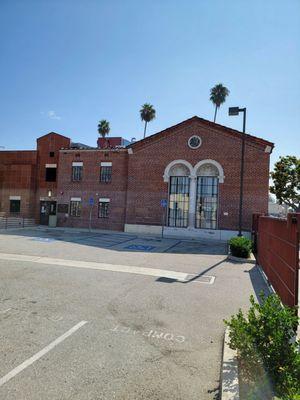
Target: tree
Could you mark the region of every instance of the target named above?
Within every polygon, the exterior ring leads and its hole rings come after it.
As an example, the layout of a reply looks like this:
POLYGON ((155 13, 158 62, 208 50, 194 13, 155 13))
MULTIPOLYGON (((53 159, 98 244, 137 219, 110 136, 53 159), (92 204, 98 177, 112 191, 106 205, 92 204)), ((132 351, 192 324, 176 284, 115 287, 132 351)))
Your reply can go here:
POLYGON ((226 97, 228 96, 230 92, 224 85, 220 83, 211 88, 210 93, 210 99, 215 106, 214 121, 215 122, 216 121, 217 111, 221 104, 222 104, 226 101, 226 97))
POLYGON ((109 134, 110 128, 109 122, 106 120, 100 120, 98 124, 98 132, 104 139, 109 134))
POLYGON ((140 111, 141 120, 145 122, 144 133, 143 138, 145 138, 146 134, 147 123, 153 120, 156 116, 156 112, 154 108, 151 104, 147 103, 145 103, 142 107, 140 111))
POLYGON ((279 204, 285 204, 292 208, 295 212, 300 210, 300 160, 295 156, 283 156, 275 163, 274 170, 270 175, 273 181, 273 186, 270 187, 270 192, 276 195, 279 204))

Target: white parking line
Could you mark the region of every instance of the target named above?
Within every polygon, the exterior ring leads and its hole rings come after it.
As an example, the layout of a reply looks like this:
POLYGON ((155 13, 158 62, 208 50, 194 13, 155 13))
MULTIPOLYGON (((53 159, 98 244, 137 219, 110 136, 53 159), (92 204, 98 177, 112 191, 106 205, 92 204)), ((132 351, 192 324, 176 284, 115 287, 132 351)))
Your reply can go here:
POLYGON ((4 377, 0 378, 0 387, 6 383, 11 379, 21 372, 26 368, 42 357, 56 346, 74 333, 84 325, 88 322, 86 321, 81 321, 65 333, 45 347, 40 351, 31 357, 15 368, 7 374, 4 377))
MULTIPOLYGON (((162 277, 171 279, 175 280, 179 282, 187 282, 192 274, 181 272, 152 268, 132 266, 112 264, 105 263, 101 263, 86 261, 80 261, 45 257, 22 255, 16 254, 0 253, 0 259, 9 260, 34 262, 39 264, 58 265, 76 268, 82 268, 100 270, 126 273, 130 273, 149 276, 162 277)), ((211 276, 207 276, 203 275, 203 278, 207 278, 209 282, 198 282, 205 284, 212 284, 211 276)))

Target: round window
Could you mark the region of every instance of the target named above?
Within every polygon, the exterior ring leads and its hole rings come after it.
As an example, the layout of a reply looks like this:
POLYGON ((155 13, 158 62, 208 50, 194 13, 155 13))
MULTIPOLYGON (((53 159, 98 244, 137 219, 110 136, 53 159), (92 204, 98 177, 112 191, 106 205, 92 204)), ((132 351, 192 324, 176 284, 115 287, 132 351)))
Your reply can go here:
POLYGON ((191 136, 188 141, 188 146, 192 149, 196 149, 200 147, 202 142, 201 138, 199 136, 195 135, 193 136, 191 136))

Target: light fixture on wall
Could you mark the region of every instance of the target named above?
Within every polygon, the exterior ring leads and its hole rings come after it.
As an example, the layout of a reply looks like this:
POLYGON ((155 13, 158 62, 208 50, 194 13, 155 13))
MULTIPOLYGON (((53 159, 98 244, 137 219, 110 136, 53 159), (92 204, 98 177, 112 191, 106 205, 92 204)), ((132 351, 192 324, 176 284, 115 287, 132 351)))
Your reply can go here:
POLYGON ((48 190, 48 197, 51 198, 52 196, 52 190, 48 190))

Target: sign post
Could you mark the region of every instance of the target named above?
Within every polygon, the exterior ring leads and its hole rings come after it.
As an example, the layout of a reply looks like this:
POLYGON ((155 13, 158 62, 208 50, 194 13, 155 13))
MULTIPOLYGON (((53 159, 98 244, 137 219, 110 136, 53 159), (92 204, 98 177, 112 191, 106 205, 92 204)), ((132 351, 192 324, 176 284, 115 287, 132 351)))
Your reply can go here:
POLYGON ((89 231, 91 231, 92 215, 92 211, 94 203, 94 199, 95 198, 91 197, 89 199, 90 210, 89 217, 89 231))
POLYGON ((166 221, 166 216, 167 202, 168 204, 167 199, 161 199, 160 204, 163 209, 162 220, 162 236, 161 236, 163 239, 164 235, 164 228, 166 221))

